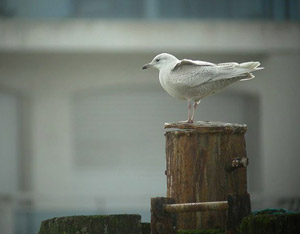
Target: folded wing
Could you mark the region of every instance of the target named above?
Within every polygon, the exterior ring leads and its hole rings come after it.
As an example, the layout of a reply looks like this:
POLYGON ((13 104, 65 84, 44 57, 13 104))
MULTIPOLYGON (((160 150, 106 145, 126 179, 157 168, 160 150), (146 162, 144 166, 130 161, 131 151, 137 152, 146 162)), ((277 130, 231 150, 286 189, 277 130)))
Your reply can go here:
POLYGON ((191 87, 195 87, 201 85, 205 83, 210 82, 226 79, 232 79, 230 78, 240 77, 240 80, 247 80, 255 77, 250 72, 263 69, 262 67, 259 67, 260 63, 258 62, 248 62, 239 64, 234 62, 227 63, 215 64, 209 62, 188 60, 189 59, 183 59, 177 63, 171 72, 170 75, 172 82, 177 84, 191 87))
POLYGON ((215 64, 203 61, 196 61, 185 59, 183 59, 178 62, 173 69, 170 74, 170 78, 171 78, 173 83, 177 83, 179 85, 183 85, 191 87, 197 86, 210 80, 215 77, 216 77, 216 70, 217 65, 215 64))

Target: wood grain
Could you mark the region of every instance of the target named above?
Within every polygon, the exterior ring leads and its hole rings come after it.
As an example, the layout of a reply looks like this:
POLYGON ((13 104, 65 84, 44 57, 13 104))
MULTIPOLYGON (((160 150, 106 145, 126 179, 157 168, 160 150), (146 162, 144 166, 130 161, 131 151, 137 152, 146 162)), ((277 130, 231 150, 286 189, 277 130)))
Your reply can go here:
MULTIPOLYGON (((244 194, 247 190, 247 179, 245 167, 230 171, 226 170, 226 165, 231 165, 233 159, 237 157, 246 157, 246 148, 244 135, 247 129, 246 125, 233 124, 214 122, 198 122, 194 124, 178 123, 165 124, 165 128, 169 129, 165 132, 166 142, 166 164, 167 186, 167 196, 175 199, 177 203, 209 202, 218 201, 227 201, 227 194, 244 194)), ((189 229, 212 228, 220 227, 225 228, 227 215, 227 211, 204 211, 206 212, 186 213, 178 214, 177 225, 179 229, 189 229)))

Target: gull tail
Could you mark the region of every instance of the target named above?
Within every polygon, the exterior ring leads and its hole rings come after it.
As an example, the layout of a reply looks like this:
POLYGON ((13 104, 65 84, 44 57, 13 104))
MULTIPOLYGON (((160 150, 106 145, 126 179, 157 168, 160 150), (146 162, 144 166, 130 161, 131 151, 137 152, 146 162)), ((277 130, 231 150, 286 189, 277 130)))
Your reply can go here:
POLYGON ((217 64, 219 75, 216 77, 212 79, 215 80, 236 78, 240 78, 241 81, 244 81, 252 79, 255 77, 252 73, 252 72, 264 69, 263 67, 258 67, 260 66, 260 62, 256 61, 255 62, 251 61, 253 62, 237 63, 234 62, 217 64))
POLYGON ((245 81, 250 80, 255 78, 255 76, 251 73, 245 73, 245 76, 241 77, 243 78, 239 80, 241 81, 245 81))
MULTIPOLYGON (((256 61, 257 62, 248 62, 242 63, 238 65, 241 69, 242 68, 252 71, 255 71, 264 69, 264 67, 258 67, 260 66, 260 62, 256 61)), ((246 75, 245 78, 244 78, 239 81, 245 81, 250 80, 256 77, 250 72, 249 72, 244 75, 246 75)))
POLYGON ((248 69, 252 71, 261 70, 265 68, 261 67, 258 66, 260 66, 260 62, 256 61, 256 62, 251 61, 253 62, 248 62, 242 63, 238 65, 241 69, 242 68, 248 69))

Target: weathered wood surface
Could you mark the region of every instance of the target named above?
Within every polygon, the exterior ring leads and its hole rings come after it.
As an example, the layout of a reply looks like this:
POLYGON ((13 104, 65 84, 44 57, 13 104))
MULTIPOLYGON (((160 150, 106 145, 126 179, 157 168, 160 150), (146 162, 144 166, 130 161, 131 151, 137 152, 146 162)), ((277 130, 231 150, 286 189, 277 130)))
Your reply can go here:
POLYGON ((80 216, 73 216, 54 218, 42 221, 39 232, 38 234, 61 234, 65 233, 70 234, 117 234, 142 234, 141 215, 124 215, 102 215, 80 216))
POLYGON ((300 212, 286 212, 288 211, 280 212, 280 211, 273 214, 267 211, 266 213, 262 212, 258 214, 249 215, 243 219, 240 230, 240 234, 300 234, 300 212))
POLYGON ((226 201, 220 201, 218 202, 211 202, 191 203, 187 203, 175 204, 165 205, 165 209, 167 212, 174 213, 194 212, 199 211, 210 211, 217 210, 219 211, 228 209, 228 202, 226 201))
POLYGON ((226 227, 227 233, 234 234, 238 234, 240 229, 240 225, 242 221, 243 218, 251 214, 251 208, 250 197, 249 193, 245 193, 243 194, 236 194, 228 195, 228 216, 227 223, 226 227))
MULTIPOLYGON (((231 165, 234 158, 241 157, 246 157, 246 148, 244 135, 246 131, 246 125, 241 125, 224 123, 198 122, 193 124, 179 123, 165 124, 166 132, 166 156, 167 196, 175 199, 177 203, 209 202, 216 201, 227 201, 227 194, 244 194, 247 190, 247 183, 246 168, 244 167, 233 170, 226 170, 226 166, 231 165)), ((189 229, 212 228, 219 227, 226 228, 227 211, 206 211, 208 212, 186 213, 178 214, 178 218, 177 223, 178 229, 189 229)))
POLYGON ((165 129, 179 129, 188 130, 188 129, 197 131, 200 133, 211 133, 209 134, 216 133, 228 133, 228 134, 232 133, 239 134, 237 133, 244 134, 247 130, 247 125, 243 124, 239 124, 225 123, 219 122, 201 121, 197 121, 199 122, 191 123, 180 122, 172 123, 165 123, 165 126, 164 124, 165 129))
POLYGON ((155 198, 151 198, 151 234, 177 234, 177 230, 176 221, 177 215, 173 213, 169 213, 165 211, 165 205, 167 204, 171 204, 175 203, 175 200, 171 198, 157 197, 155 198))
MULTIPOLYGON (((152 215, 151 220, 152 234, 163 233, 176 233, 177 221, 175 214, 176 213, 204 211, 222 211, 226 209, 227 213, 226 234, 238 234, 240 229, 240 225, 244 217, 248 216, 251 212, 250 197, 249 193, 242 194, 230 194, 227 201, 211 202, 187 203, 174 203, 176 199, 160 197, 156 198, 152 198, 151 203, 151 213, 152 215)), ((200 229, 203 230, 208 230, 206 229, 200 229)))

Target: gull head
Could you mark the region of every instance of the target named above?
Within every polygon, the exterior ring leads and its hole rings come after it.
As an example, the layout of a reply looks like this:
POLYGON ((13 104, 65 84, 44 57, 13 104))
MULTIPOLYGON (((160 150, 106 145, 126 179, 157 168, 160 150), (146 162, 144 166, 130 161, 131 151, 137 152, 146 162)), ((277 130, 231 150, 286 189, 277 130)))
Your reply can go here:
POLYGON ((170 66, 174 67, 175 65, 179 60, 174 56, 170 54, 166 53, 162 53, 154 57, 154 59, 149 63, 144 65, 143 68, 143 69, 152 68, 150 67, 155 68, 159 70, 162 68, 168 67, 170 66))

